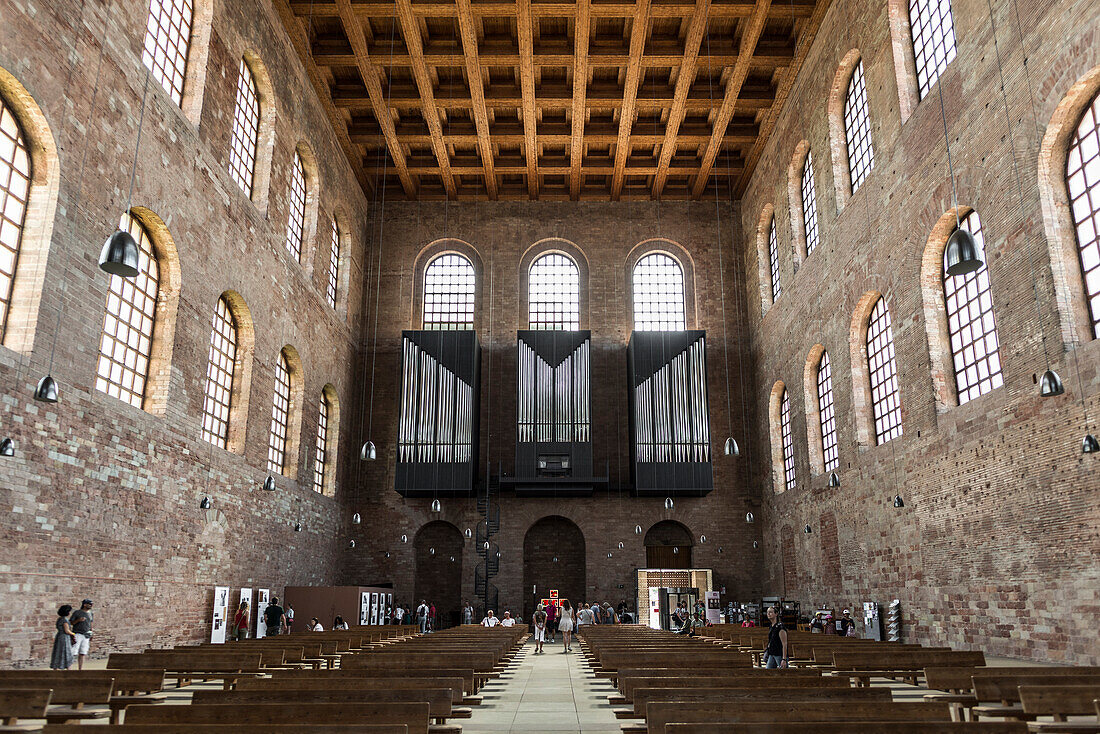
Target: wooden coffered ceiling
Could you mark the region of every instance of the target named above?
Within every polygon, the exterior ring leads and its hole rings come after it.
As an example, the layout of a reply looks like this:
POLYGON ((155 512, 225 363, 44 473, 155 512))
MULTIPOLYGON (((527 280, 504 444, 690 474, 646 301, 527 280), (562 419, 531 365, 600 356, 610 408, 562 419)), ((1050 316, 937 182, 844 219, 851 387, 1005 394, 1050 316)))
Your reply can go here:
POLYGON ((743 190, 830 0, 640 0, 619 2, 514 0, 275 0, 283 23, 302 59, 365 189, 415 199, 483 199, 620 200, 728 198, 743 190))

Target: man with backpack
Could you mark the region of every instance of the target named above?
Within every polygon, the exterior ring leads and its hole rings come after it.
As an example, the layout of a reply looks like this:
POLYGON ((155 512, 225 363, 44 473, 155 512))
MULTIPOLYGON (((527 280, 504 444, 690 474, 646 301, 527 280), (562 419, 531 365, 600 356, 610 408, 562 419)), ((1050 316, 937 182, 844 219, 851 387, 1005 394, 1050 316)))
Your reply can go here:
POLYGON ((417 622, 421 633, 426 633, 428 630, 428 621, 430 610, 426 600, 422 600, 416 611, 417 622))
POLYGON ((278 603, 278 597, 272 597, 269 604, 264 612, 264 617, 266 625, 266 631, 265 636, 271 637, 281 634, 282 630, 286 625, 286 618, 284 610, 278 603))

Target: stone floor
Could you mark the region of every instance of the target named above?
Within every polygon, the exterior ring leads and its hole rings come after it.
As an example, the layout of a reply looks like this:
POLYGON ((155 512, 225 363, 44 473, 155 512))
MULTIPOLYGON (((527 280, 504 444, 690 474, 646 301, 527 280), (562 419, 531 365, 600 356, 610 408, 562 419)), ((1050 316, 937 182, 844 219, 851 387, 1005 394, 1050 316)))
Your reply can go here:
POLYGON ((528 643, 516 657, 511 670, 482 689, 483 703, 474 707, 472 719, 462 721, 464 734, 500 734, 506 732, 523 732, 527 734, 538 734, 542 732, 600 734, 618 734, 620 722, 616 720, 605 697, 613 691, 610 683, 592 678, 577 645, 572 653, 564 654, 560 642, 555 645, 546 645, 544 654, 535 655, 533 643, 528 643))

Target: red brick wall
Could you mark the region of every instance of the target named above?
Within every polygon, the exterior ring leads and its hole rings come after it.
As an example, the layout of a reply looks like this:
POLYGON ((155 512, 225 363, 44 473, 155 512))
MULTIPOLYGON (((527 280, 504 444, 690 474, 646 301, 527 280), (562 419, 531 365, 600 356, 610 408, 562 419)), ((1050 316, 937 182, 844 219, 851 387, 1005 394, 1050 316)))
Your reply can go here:
POLYGON ((958 56, 941 79, 960 205, 975 207, 983 220, 1006 385, 961 407, 955 402, 949 354, 929 337, 921 286, 936 295, 936 277, 920 274, 926 241, 952 200, 937 90, 902 118, 886 2, 835 1, 741 203, 739 252, 743 253, 754 373, 755 438, 752 485, 764 498, 765 558, 779 558, 781 526, 795 528, 781 555, 798 566, 767 562, 763 589, 803 601, 845 606, 901 599, 906 639, 1040 660, 1097 664, 1100 647, 1095 631, 1100 583, 1100 487, 1095 456, 1081 456, 1082 392, 1092 421, 1100 411, 1100 342, 1086 339, 1075 355, 1062 347, 1072 321, 1053 295, 1066 284, 1051 276, 1051 259, 1049 213, 1041 207, 1036 165, 1043 128, 1076 81, 1100 63, 1100 7, 1091 2, 1020 2, 1025 47, 1021 47, 1013 2, 993 2, 1014 137, 1010 142, 986 2, 954 1, 958 56), (808 354, 818 342, 830 351, 839 438, 841 488, 827 488, 827 476, 811 469, 806 443, 807 398, 800 388, 791 393, 798 487, 782 494, 773 493, 768 457, 767 391, 776 380, 799 386, 808 354), (884 446, 864 445, 856 431, 862 382, 854 393, 850 325, 859 300, 869 290, 888 295, 900 374, 904 436, 884 446), (831 168, 827 102, 836 67, 852 47, 863 53, 877 165, 868 180, 839 208, 831 168), (803 138, 813 150, 822 241, 794 271, 787 178, 789 164, 803 138), (784 293, 761 317, 757 226, 766 205, 776 207, 784 293), (1044 351, 1066 382, 1066 396, 1042 400, 1033 379, 1047 367, 1044 351), (1021 63, 1026 50, 1035 89, 1035 119, 1021 63), (1012 164, 1014 141, 1024 190, 1021 203, 1012 164), (947 400, 937 400, 937 384, 946 370, 947 400), (1031 262, 1036 273, 1041 326, 1037 321, 1031 262), (905 508, 891 506, 895 491, 904 496, 905 508))

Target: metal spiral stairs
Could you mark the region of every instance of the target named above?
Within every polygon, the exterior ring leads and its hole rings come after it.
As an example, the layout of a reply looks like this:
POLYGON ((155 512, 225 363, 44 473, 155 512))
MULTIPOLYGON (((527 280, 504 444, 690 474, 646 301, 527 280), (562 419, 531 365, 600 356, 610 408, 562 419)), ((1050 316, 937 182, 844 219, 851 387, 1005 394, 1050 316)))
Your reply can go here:
POLYGON ((490 480, 486 485, 484 494, 478 497, 477 508, 482 517, 477 526, 476 535, 476 551, 481 560, 475 570, 475 595, 481 599, 483 604, 482 613, 489 609, 496 609, 499 601, 499 591, 497 586, 492 583, 492 579, 498 575, 500 565, 499 546, 492 538, 500 532, 500 509, 497 499, 499 488, 490 480))

